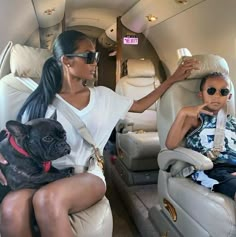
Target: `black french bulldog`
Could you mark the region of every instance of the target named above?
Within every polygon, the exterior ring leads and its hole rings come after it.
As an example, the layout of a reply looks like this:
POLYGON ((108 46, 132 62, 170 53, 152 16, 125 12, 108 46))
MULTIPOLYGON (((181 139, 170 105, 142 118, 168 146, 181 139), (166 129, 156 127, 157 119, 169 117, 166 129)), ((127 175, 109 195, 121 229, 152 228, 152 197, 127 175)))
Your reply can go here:
POLYGON ((6 123, 6 130, 0 132, 0 152, 9 163, 6 165, 0 164, 0 168, 7 180, 8 185, 12 190, 16 190, 24 188, 29 188, 36 189, 48 183, 62 178, 69 177, 72 171, 72 168, 62 170, 58 170, 51 166, 51 161, 61 157, 70 153, 71 148, 66 141, 66 133, 61 124, 56 119, 56 113, 54 113, 51 118, 46 119, 46 118, 35 119, 23 124, 19 122, 11 120, 6 123))

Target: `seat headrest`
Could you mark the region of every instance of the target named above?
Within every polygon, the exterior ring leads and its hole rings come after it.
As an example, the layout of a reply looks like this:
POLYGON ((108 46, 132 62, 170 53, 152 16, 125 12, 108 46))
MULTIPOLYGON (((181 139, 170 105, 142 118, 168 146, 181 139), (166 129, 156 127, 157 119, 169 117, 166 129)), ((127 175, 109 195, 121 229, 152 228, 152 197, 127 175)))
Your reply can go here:
POLYGON ((128 77, 132 78, 139 77, 154 77, 155 75, 155 69, 153 64, 151 60, 145 59, 146 60, 134 59, 130 59, 127 61, 127 65, 128 77))
POLYGON ((10 67, 11 71, 15 76, 22 77, 27 77, 35 79, 39 79, 41 76, 43 65, 46 60, 51 56, 51 52, 47 49, 35 48, 18 44, 17 44, 12 47, 11 51, 10 62, 10 67))
POLYGON ((229 75, 229 67, 226 61, 223 57, 216 55, 212 54, 208 54, 206 55, 193 55, 192 57, 197 60, 199 61, 199 70, 193 70, 191 74, 188 78, 198 78, 200 79, 206 75, 213 72, 219 72, 224 74, 229 75))

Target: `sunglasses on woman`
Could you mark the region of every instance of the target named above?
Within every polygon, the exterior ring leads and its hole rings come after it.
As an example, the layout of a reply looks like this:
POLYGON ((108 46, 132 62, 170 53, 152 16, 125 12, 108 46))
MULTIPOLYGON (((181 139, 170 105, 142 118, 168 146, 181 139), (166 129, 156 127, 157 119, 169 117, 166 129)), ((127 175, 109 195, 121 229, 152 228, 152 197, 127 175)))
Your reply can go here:
POLYGON ((67 54, 64 56, 71 57, 78 57, 86 59, 86 64, 92 64, 96 62, 97 64, 99 60, 99 57, 100 53, 98 52, 86 52, 84 53, 79 53, 67 54))
MULTIPOLYGON (((223 88, 219 90, 221 96, 227 96, 230 92, 231 91, 227 88, 223 88)), ((208 96, 209 95, 214 95, 216 93, 217 89, 213 87, 211 87, 207 89, 208 96)))

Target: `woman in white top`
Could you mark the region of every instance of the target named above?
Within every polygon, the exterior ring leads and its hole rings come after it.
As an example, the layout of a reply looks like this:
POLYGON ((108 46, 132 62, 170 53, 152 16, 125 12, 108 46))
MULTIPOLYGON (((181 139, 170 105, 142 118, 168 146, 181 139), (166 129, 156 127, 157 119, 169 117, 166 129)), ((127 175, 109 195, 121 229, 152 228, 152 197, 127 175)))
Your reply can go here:
MULTIPOLYGON (((52 103, 57 93, 57 97, 68 105, 68 109, 73 109, 83 122, 91 133, 98 148, 102 151, 112 131, 119 119, 123 118, 128 111, 141 113, 153 104, 174 82, 182 80, 190 75, 192 69, 197 69, 196 61, 190 59, 181 64, 172 76, 171 76, 150 94, 139 100, 133 101, 117 94, 108 88, 102 87, 89 88, 84 85, 83 80, 92 80, 95 74, 99 55, 90 39, 82 33, 77 31, 65 31, 59 35, 54 44, 53 51, 53 56, 46 61, 44 65, 41 80, 38 87, 28 98, 21 109, 18 115, 18 120, 25 121, 40 117, 49 117, 54 110, 52 103)), ((1 205, 1 237, 14 237, 18 236, 27 237, 33 237, 31 225, 32 215, 34 214, 42 237, 72 237, 73 235, 68 216, 69 213, 76 213, 89 207, 101 199, 104 195, 106 191, 106 186, 104 176, 101 167, 96 163, 94 169, 82 173, 78 173, 70 177, 56 181, 44 186, 38 190, 24 189, 18 191, 10 192, 5 196, 1 205)), ((78 167, 76 166, 88 167, 91 153, 91 148, 78 133, 64 115, 65 111, 62 113, 58 109, 57 114, 57 120, 62 123, 67 133, 68 142, 71 146, 72 150, 70 154, 53 163, 58 168, 62 168, 70 166, 78 167)), ((0 178, 3 184, 7 184, 5 179, 1 173, 0 178)), ((4 160, 0 155, 0 160, 3 164, 4 160)))

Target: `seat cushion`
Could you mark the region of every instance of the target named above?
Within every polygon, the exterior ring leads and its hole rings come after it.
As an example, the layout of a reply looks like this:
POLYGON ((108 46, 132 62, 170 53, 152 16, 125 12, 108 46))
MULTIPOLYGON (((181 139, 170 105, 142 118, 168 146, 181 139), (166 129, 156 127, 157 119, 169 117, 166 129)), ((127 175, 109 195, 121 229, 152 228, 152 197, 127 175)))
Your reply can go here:
POLYGON ((46 60, 50 57, 51 57, 51 53, 49 50, 40 48, 35 48, 23 45, 17 44, 13 46, 11 50, 10 63, 11 72, 16 76, 23 77, 30 77, 30 78, 38 80, 41 76, 43 65, 46 60), (33 66, 30 65, 35 65, 33 66))
POLYGON ((183 223, 182 228, 187 228, 183 226, 188 222, 184 219, 190 217, 196 221, 194 222, 200 223, 203 228, 209 231, 212 236, 236 236, 236 209, 235 202, 231 199, 219 193, 216 193, 202 186, 195 183, 190 179, 184 178, 168 178, 168 191, 170 196, 176 204, 177 209, 177 213, 185 212, 185 215, 179 215, 178 219, 183 223), (182 211, 178 211, 179 208, 182 211), (219 225, 216 223, 222 223, 219 225))
POLYGON ((113 223, 112 215, 110 206, 109 202, 105 196, 103 199, 89 208, 83 211, 70 215, 70 220, 73 231, 76 237, 112 237, 113 223))
POLYGON ((142 113, 136 113, 128 112, 126 117, 127 123, 131 123, 132 125, 132 131, 143 130, 146 132, 157 132, 157 128, 156 111, 151 110, 147 110, 142 113))
POLYGON ((117 134, 117 143, 119 148, 119 152, 122 160, 128 169, 135 171, 148 170, 153 170, 158 168, 157 161, 157 156, 160 150, 159 137, 157 132, 141 132, 143 133, 135 132, 130 132, 122 134, 122 133, 117 134))
POLYGON ((0 80, 0 106, 1 110, 0 123, 0 129, 5 128, 5 122, 12 119, 16 119, 17 114, 22 105, 31 92, 28 88, 16 79, 17 78, 12 75, 14 74, 9 74, 5 76, 0 80))
POLYGON ((11 41, 9 41, 3 50, 0 55, 0 79, 4 76, 10 73, 10 67, 9 63, 10 59, 10 54, 13 44, 13 42, 11 41))

